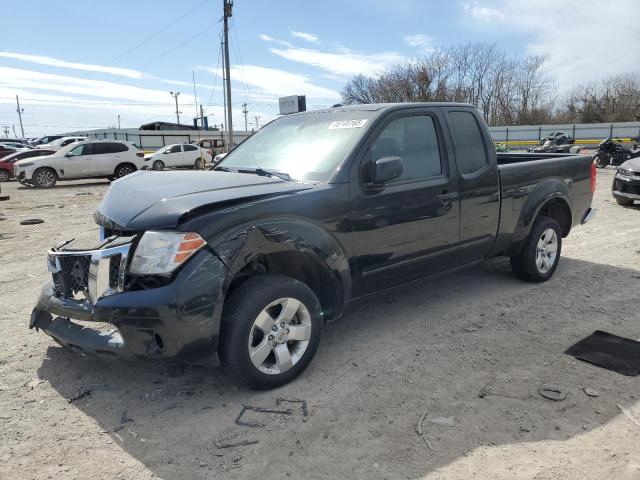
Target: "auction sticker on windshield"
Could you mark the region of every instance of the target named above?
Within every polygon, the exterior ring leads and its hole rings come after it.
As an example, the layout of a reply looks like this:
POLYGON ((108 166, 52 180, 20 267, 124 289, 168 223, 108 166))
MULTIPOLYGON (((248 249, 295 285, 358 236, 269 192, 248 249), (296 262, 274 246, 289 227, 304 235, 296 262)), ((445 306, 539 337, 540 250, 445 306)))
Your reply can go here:
POLYGON ((334 121, 329 125, 328 129, 340 129, 357 128, 361 128, 367 123, 368 119, 357 119, 353 120, 334 121))

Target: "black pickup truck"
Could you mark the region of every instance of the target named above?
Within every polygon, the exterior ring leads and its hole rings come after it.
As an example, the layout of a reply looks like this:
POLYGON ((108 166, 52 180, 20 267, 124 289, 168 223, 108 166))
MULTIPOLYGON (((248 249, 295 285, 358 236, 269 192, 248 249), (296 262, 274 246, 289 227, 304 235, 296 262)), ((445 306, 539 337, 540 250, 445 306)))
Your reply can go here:
POLYGON ((465 268, 492 257, 509 255, 515 276, 537 283, 551 278, 560 258, 562 241, 574 226, 587 222, 594 214, 591 203, 595 187, 595 168, 589 156, 543 154, 496 154, 486 125, 472 105, 446 103, 347 106, 286 116, 275 120, 241 144, 210 172, 138 172, 114 182, 94 215, 102 238, 86 248, 69 242, 52 248, 47 255, 52 281, 44 286, 29 323, 76 352, 110 358, 154 360, 185 364, 221 360, 236 378, 255 388, 270 388, 289 382, 306 368, 318 347, 324 322, 338 318, 347 304, 414 281, 465 268), (108 331, 90 327, 90 321, 112 324, 108 331))

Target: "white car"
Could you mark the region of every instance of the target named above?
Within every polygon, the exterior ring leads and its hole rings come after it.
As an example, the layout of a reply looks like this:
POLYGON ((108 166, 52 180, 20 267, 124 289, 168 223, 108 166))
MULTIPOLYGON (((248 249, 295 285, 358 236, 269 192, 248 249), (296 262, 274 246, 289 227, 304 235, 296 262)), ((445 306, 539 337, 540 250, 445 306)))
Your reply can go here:
POLYGON ((10 148, 16 149, 14 150, 18 151, 27 151, 32 149, 33 147, 20 143, 16 142, 0 142, 0 144, 10 148))
POLYGON ((37 147, 38 148, 57 151, 73 143, 79 142, 88 139, 85 137, 78 137, 75 136, 71 137, 63 137, 46 144, 42 144, 37 147))
POLYGON ((157 170, 162 170, 167 167, 185 167, 198 169, 202 169, 206 163, 211 161, 211 154, 206 150, 195 145, 187 144, 174 144, 165 146, 153 153, 146 155, 144 159, 150 169, 157 170))
POLYGON ((113 140, 88 140, 71 144, 48 156, 27 159, 19 161, 14 164, 14 174, 18 181, 24 184, 45 188, 53 187, 58 180, 62 180, 86 178, 119 178, 138 170, 147 168, 144 162, 144 154, 138 146, 130 142, 113 140))

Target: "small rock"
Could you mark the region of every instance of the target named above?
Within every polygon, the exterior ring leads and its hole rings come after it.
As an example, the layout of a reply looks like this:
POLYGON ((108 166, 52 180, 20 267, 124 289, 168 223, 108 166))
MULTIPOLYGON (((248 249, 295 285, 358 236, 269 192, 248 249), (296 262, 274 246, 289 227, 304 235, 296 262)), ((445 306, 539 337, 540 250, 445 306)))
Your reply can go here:
POLYGON ((454 417, 437 417, 435 418, 430 420, 430 422, 438 425, 450 427, 454 427, 456 424, 454 417))
POLYGON ((206 467, 207 467, 207 463, 203 462, 200 462, 199 466, 203 468, 206 467))
POLYGON ((595 389, 588 387, 587 387, 583 389, 583 390, 586 395, 590 397, 598 397, 599 395, 599 394, 595 389))

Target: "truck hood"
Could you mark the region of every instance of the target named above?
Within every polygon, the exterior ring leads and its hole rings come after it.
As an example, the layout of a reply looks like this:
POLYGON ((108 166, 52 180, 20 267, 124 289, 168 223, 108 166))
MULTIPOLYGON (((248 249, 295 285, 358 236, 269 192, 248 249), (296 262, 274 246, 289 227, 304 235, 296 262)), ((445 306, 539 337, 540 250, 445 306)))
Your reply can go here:
POLYGON ((277 178, 259 176, 254 174, 214 171, 164 171, 160 172, 148 171, 143 172, 139 171, 113 182, 106 195, 94 215, 96 222, 108 228, 120 230, 141 230, 174 228, 179 224, 181 217, 197 210, 204 213, 269 197, 290 194, 311 188, 311 184, 285 181, 277 178))

